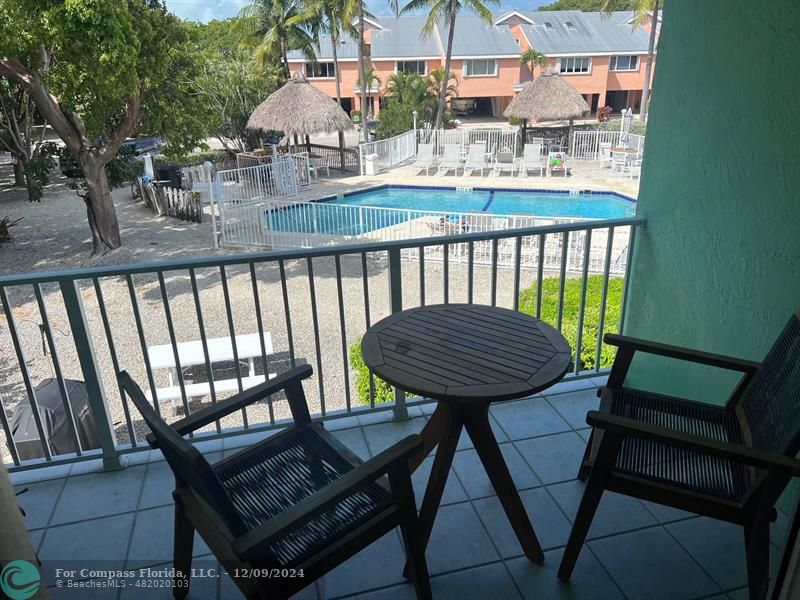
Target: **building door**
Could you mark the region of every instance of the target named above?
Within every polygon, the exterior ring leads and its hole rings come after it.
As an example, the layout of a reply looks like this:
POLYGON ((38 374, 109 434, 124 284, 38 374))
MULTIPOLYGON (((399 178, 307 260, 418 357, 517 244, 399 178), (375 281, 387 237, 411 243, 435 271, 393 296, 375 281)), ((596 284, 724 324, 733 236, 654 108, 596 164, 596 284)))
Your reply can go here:
POLYGON ((353 109, 353 98, 347 97, 348 98, 343 97, 341 100, 341 105, 343 110, 349 115, 350 115, 353 109))
POLYGON ((597 112, 599 102, 599 98, 600 94, 596 92, 595 94, 591 94, 591 98, 589 103, 590 107, 590 114, 595 115, 597 112))

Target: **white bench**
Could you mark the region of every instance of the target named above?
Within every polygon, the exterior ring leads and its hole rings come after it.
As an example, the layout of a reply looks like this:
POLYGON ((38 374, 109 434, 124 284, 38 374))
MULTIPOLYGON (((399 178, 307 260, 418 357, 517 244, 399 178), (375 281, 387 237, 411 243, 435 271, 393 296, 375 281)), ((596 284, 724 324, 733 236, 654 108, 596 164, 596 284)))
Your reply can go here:
MULTIPOLYGON (((155 389, 157 400, 169 400, 175 409, 177 400, 181 400, 183 396, 176 374, 175 350, 170 343, 148 347, 147 352, 151 370, 168 369, 168 386, 155 389)), ((262 343, 266 355, 274 353, 270 332, 265 332, 262 337, 256 333, 235 336, 236 348, 236 358, 247 361, 250 375, 241 379, 243 390, 267 381, 264 375, 254 375, 255 359, 262 357, 262 343)), ((181 369, 207 363, 201 340, 177 343, 177 352, 181 369)), ((208 359, 212 367, 216 363, 234 360, 233 344, 230 337, 207 338, 208 359)), ((207 382, 183 384, 187 400, 211 395, 211 385, 207 382)), ((239 391, 238 377, 213 381, 215 394, 235 392, 239 391)), ((153 400, 153 394, 149 391, 145 394, 149 400, 153 400)), ((275 373, 270 373, 269 378, 275 377, 275 373)))

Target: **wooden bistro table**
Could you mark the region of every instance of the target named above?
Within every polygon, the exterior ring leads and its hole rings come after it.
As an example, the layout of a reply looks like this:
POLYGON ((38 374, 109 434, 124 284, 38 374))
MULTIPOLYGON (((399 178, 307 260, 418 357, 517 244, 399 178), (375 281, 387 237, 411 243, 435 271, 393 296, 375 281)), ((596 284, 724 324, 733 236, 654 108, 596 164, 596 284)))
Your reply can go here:
POLYGON ((374 375, 403 390, 439 401, 437 407, 422 431, 423 449, 411 461, 411 471, 415 470, 434 447, 438 446, 420 512, 420 525, 423 542, 427 545, 462 428, 468 433, 526 556, 540 565, 544 559, 542 550, 510 474, 490 425, 488 411, 493 402, 522 398, 548 388, 564 376, 570 361, 570 347, 562 335, 546 323, 513 310, 472 304, 446 304, 415 308, 396 313, 373 325, 363 336, 361 349, 364 361, 374 375))

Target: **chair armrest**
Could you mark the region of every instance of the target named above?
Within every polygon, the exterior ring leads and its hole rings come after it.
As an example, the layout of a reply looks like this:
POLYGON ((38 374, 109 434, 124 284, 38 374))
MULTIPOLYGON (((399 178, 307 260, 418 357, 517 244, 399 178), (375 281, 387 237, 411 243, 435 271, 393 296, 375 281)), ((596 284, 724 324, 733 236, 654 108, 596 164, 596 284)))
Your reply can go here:
POLYGON ((646 423, 629 418, 596 411, 589 411, 585 420, 591 426, 623 436, 631 435, 649 439, 675 447, 685 448, 752 466, 761 469, 775 469, 787 471, 793 476, 800 476, 800 461, 786 456, 736 444, 711 439, 665 428, 646 423))
MULTIPOLYGON (((283 373, 263 383, 247 389, 229 398, 195 412, 172 424, 171 427, 181 435, 192 432, 266 397, 283 390, 287 387, 311 376, 313 371, 310 365, 301 365, 283 373)), ((146 436, 152 446, 151 435, 146 436)), ((296 407, 292 406, 292 412, 294 412, 296 407)))
POLYGON ((422 448, 422 438, 415 434, 405 438, 366 462, 360 465, 329 485, 287 509, 275 517, 234 540, 233 548, 242 560, 258 559, 262 555, 262 548, 287 529, 330 507, 360 484, 377 479, 392 470, 395 465, 408 463, 409 459, 422 448))
POLYGON ((634 351, 639 351, 712 366, 745 373, 753 373, 760 367, 760 363, 727 356, 700 351, 611 333, 607 333, 604 337, 605 343, 634 351))

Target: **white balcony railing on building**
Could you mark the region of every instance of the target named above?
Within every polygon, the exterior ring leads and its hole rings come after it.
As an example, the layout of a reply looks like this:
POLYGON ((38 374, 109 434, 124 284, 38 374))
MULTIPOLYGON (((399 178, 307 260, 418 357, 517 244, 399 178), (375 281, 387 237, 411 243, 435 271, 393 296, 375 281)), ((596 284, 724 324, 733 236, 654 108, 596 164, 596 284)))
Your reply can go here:
MULTIPOLYGON (((61 272, 0 276, 0 298, 4 319, 0 320, 0 347, 8 349, 0 371, 0 455, 13 471, 102 457, 107 468, 119 468, 122 454, 149 449, 143 438, 146 428, 116 382, 120 371, 127 370, 149 395, 155 408, 170 422, 228 394, 305 361, 314 367, 314 377, 305 385, 309 403, 317 418, 330 419, 372 410, 393 409, 397 418, 405 417, 407 400, 400 394, 382 405, 375 402, 375 381, 371 379, 367 399, 360 395, 348 357, 366 327, 396 310, 438 302, 467 302, 522 308, 574 336, 575 357, 570 377, 599 373, 603 331, 618 330, 625 316, 625 287, 640 217, 456 234, 446 232, 429 238, 93 268, 61 272), (78 445, 67 450, 53 445, 50 426, 39 411, 40 386, 49 379, 62 391, 65 434, 78 445), (100 448, 84 447, 68 392, 81 381, 100 448), (223 388, 216 376, 208 349, 223 337, 234 352, 226 367, 229 386, 223 388), (9 417, 20 405, 29 407, 33 422, 24 439, 12 436, 9 417), (624 274, 615 275, 617 236, 627 239, 624 274), (200 348, 199 360, 184 365, 178 345, 188 343, 200 348), (577 278, 581 282, 579 295, 565 296, 566 283, 577 278), (239 339, 259 339, 257 349, 245 355, 239 339), (168 367, 154 363, 154 345, 159 347, 161 363, 166 355, 168 367), (591 282, 594 294, 587 296, 587 284, 596 265, 602 266, 591 282), (584 372, 585 356, 594 356, 594 368, 584 372), (548 247, 557 251, 557 260, 550 262, 548 247), (612 288, 616 294, 612 311, 608 302, 612 288), (498 268, 508 255, 512 268, 498 268), (41 458, 29 459, 32 445, 41 458), (430 265, 429 258, 438 255, 442 260, 430 265)), ((194 434, 195 441, 282 426, 289 414, 285 402, 275 396, 194 434)))

